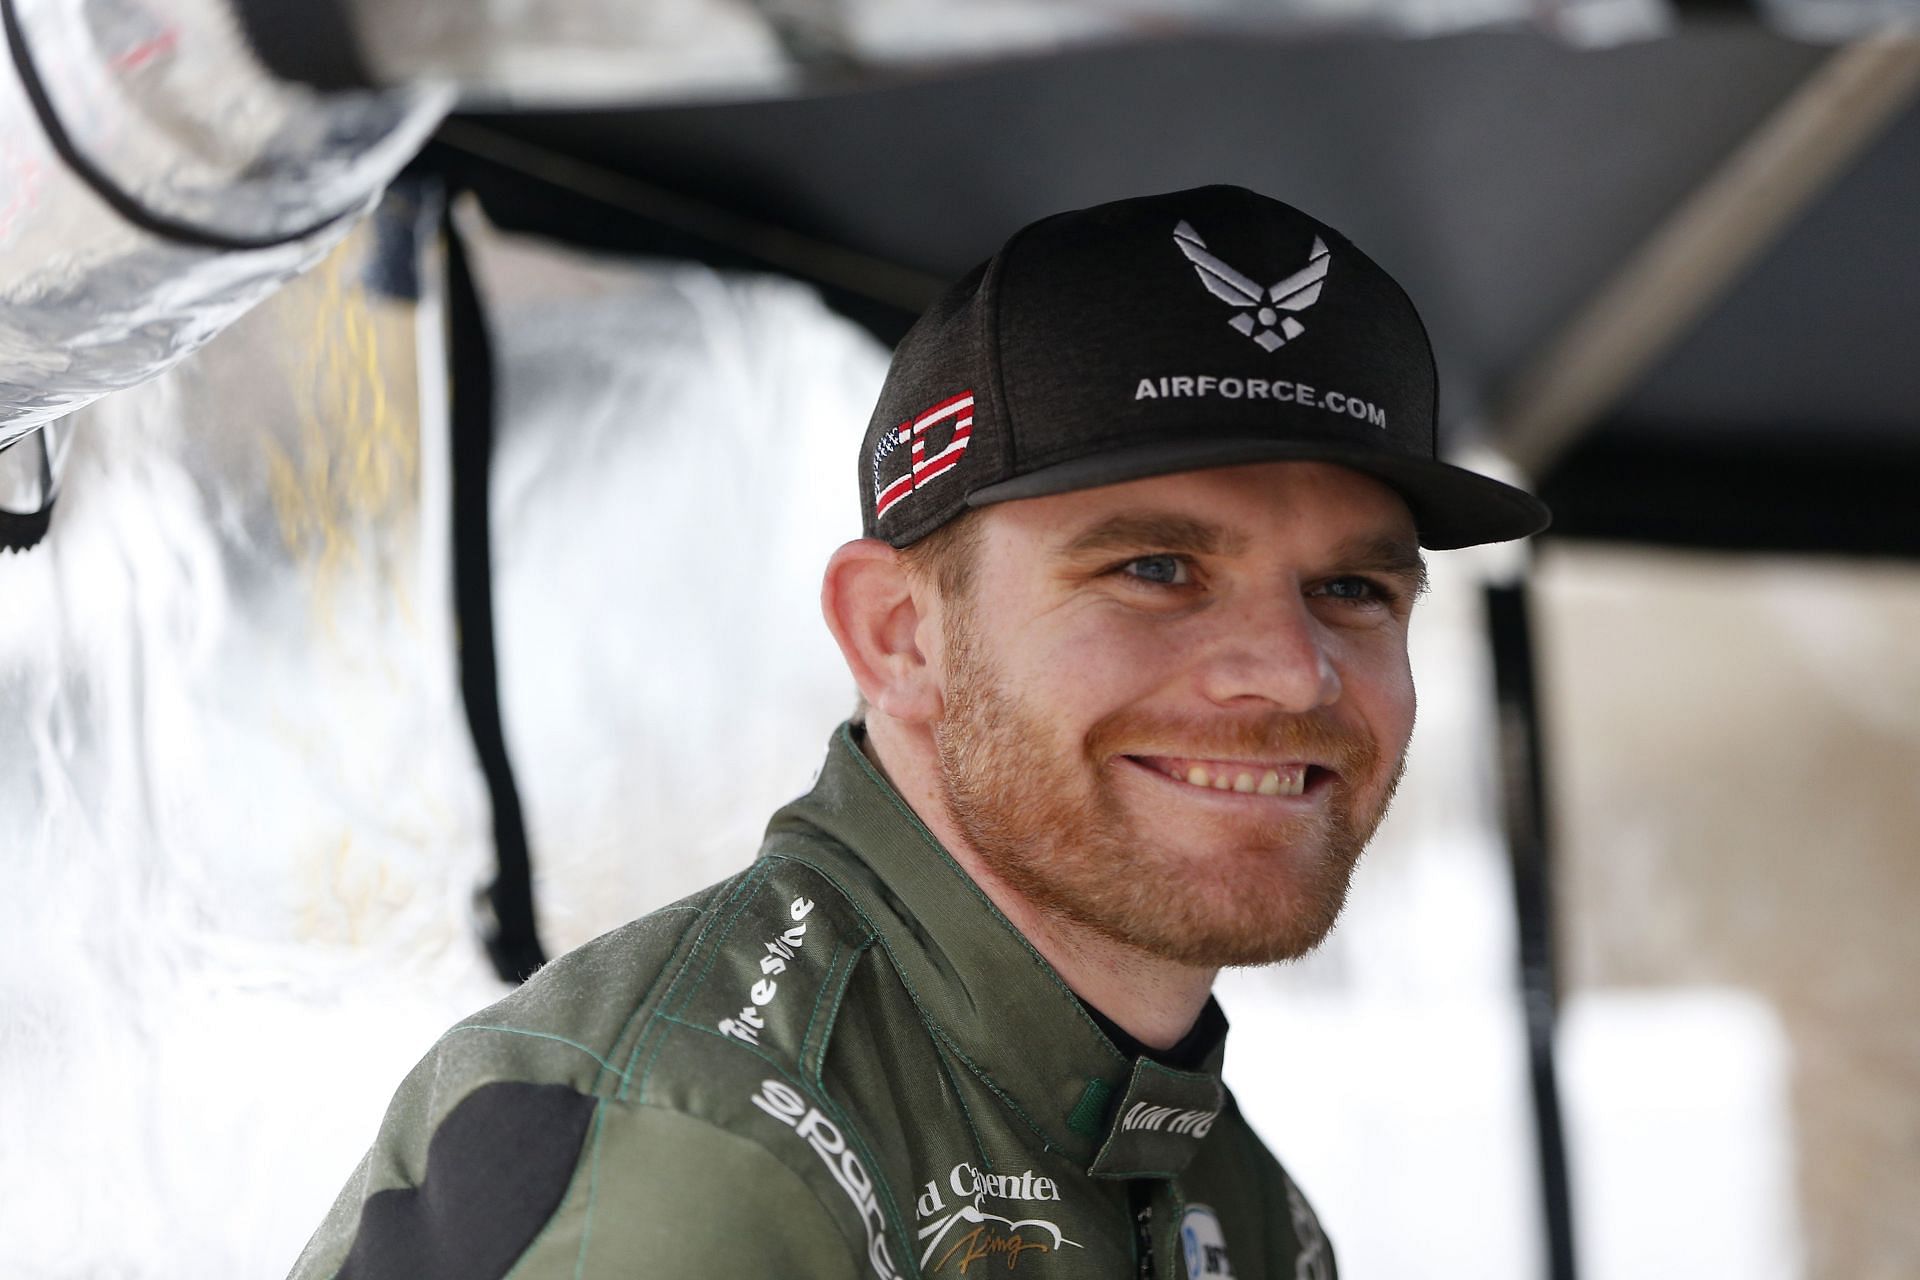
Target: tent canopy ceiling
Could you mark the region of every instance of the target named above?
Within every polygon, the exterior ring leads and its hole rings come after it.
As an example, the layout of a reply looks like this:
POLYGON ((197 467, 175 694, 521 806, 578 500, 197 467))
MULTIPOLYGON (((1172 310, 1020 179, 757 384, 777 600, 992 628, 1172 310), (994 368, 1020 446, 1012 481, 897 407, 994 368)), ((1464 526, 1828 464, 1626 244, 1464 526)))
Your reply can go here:
MULTIPOLYGON (((1690 24, 1668 39, 1585 52, 1530 32, 1468 34, 1423 40, 1350 37, 1303 41, 1172 40, 1098 48, 787 100, 456 121, 449 138, 471 123, 720 210, 945 279, 992 252, 1009 230, 1045 213, 1139 192, 1228 180, 1284 197, 1341 228, 1402 280, 1428 317, 1442 369, 1444 431, 1465 441, 1495 419, 1516 380, 1647 239, 1835 54, 1740 22, 1690 24)), ((1920 532, 1900 543, 1905 511, 1832 538, 1823 533, 1862 495, 1854 471, 1834 476, 1784 541, 1743 526, 1689 534, 1611 503, 1619 466, 1689 471, 1682 461, 1732 462, 1777 489, 1832 454, 1881 478, 1920 470, 1920 109, 1906 99, 1858 156, 1804 205, 1628 388, 1611 400, 1542 487, 1561 498, 1561 530, 1664 540, 1920 554, 1920 532)), ((728 256, 586 201, 572 209, 551 190, 469 165, 501 220, 630 251, 728 256)), ((885 337, 897 337, 908 311, 897 303, 860 314, 885 337)), ((1749 524, 1757 490, 1712 519, 1749 524)))

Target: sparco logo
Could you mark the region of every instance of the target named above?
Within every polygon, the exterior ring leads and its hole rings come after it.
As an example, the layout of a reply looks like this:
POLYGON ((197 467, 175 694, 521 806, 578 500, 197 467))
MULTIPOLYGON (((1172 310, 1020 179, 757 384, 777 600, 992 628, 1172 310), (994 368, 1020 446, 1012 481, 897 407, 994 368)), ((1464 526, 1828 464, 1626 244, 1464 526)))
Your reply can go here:
POLYGON ((1319 299, 1331 259, 1322 239, 1315 237, 1306 265, 1280 281, 1265 288, 1212 254, 1189 222, 1181 221, 1173 232, 1176 245, 1196 269, 1201 281, 1211 294, 1239 309, 1227 323, 1270 353, 1305 332, 1305 326, 1295 317, 1319 299))
POLYGON ((885 1218, 877 1199, 874 1181, 837 1126, 809 1104, 799 1092, 784 1083, 770 1079, 763 1081, 758 1092, 751 1097, 752 1104, 795 1132, 810 1145, 856 1209, 867 1235, 867 1258, 875 1274, 883 1280, 902 1280, 901 1273, 891 1258, 885 1233, 885 1218))
POLYGON ((1170 1106, 1157 1106, 1141 1101, 1129 1109, 1122 1121, 1122 1129, 1126 1131, 1141 1130, 1187 1135, 1198 1139, 1206 1136, 1218 1114, 1217 1110, 1182 1109, 1170 1106))

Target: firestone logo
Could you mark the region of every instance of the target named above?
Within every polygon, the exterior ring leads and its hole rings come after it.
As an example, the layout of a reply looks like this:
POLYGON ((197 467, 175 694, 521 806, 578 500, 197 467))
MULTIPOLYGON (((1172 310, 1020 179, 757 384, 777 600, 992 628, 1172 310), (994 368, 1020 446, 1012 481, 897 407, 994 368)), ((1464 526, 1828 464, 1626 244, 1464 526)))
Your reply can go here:
POLYGON ((716 1027, 722 1034, 758 1047, 760 1034, 767 1026, 762 1012, 776 997, 779 987, 774 978, 784 972, 803 946, 807 930, 806 919, 814 904, 804 897, 796 897, 789 905, 789 915, 793 925, 765 943, 766 954, 758 962, 763 975, 748 991, 749 1004, 743 1006, 735 1017, 720 1020, 716 1027))

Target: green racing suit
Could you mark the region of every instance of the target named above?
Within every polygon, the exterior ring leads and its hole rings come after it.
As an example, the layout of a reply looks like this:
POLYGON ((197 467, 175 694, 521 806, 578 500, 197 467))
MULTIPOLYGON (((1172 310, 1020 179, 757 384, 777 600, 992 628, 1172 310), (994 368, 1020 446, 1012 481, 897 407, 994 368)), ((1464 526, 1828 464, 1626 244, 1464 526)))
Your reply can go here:
POLYGON ((550 963, 518 990, 445 1034, 400 1085, 374 1143, 292 1270, 299 1280, 476 1280, 698 1275, 886 1280, 1010 1273, 1049 1280, 1333 1279, 1332 1253, 1306 1201, 1244 1121, 1220 1079, 1225 1023, 1193 1071, 1122 1053, 1065 984, 940 846, 842 726, 813 791, 775 814, 756 862, 735 877, 620 928, 550 963))

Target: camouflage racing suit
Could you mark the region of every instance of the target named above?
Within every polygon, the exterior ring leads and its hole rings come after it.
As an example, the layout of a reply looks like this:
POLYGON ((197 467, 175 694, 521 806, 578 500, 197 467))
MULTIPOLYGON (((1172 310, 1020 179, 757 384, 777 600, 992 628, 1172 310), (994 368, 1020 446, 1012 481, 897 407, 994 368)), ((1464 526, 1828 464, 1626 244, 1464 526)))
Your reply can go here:
POLYGON ((1015 1274, 1041 1280, 1332 1279, 1332 1253, 1305 1200, 1245 1123, 1219 1078, 1225 1023, 1193 1071, 1122 1053, 1063 982, 942 849, 842 726, 815 789, 774 816, 757 860, 736 877, 616 930, 548 965, 518 991, 449 1031, 401 1084, 375 1142, 293 1269, 304 1280, 387 1277, 540 1280, 638 1276, 819 1277, 854 1280, 1015 1274))

